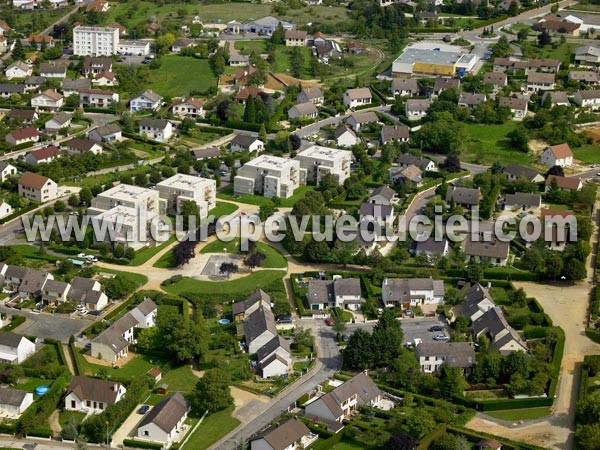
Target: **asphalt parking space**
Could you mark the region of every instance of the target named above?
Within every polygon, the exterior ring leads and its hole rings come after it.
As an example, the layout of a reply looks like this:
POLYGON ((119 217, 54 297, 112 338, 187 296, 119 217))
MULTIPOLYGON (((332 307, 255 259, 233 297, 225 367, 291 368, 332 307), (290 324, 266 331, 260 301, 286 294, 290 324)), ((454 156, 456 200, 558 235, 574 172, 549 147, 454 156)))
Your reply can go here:
POLYGON ((443 332, 429 332, 429 328, 435 325, 443 326, 446 329, 445 334, 449 336, 449 332, 447 324, 439 320, 438 317, 432 317, 422 318, 416 317, 418 318, 409 318, 401 320, 401 324, 404 335, 403 344, 414 342, 414 338, 418 338, 425 342, 433 342, 433 338, 436 334, 440 334, 443 332))

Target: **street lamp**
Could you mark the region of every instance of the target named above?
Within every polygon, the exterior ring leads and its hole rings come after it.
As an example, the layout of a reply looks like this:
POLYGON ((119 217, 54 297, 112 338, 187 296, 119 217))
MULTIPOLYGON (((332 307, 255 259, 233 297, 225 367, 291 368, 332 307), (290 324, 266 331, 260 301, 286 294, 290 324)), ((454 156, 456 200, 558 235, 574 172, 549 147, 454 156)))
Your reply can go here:
POLYGON ((108 420, 104 423, 106 423, 106 444, 109 449, 110 449, 109 437, 109 433, 108 424, 109 424, 108 420))

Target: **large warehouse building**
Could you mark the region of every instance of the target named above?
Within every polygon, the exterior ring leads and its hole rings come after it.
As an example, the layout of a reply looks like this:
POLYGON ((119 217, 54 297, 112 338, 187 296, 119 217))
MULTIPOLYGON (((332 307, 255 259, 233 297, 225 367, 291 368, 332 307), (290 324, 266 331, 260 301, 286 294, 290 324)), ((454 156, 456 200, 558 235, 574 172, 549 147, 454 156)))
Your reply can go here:
POLYGON ((477 55, 464 53, 458 50, 456 46, 452 46, 434 42, 427 42, 423 41, 418 43, 409 44, 402 54, 393 62, 392 71, 392 77, 408 77, 416 75, 446 76, 451 77, 457 74, 461 75, 470 72, 475 66, 477 62, 477 55))

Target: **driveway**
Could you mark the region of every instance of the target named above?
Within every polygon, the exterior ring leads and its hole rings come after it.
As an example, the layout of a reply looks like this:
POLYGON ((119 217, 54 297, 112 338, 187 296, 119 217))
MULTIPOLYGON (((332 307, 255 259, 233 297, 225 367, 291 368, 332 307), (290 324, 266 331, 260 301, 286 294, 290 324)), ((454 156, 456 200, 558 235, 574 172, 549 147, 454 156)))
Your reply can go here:
POLYGON ((21 311, 1 305, 0 310, 8 316, 18 315, 26 317, 26 322, 17 328, 16 331, 21 334, 30 335, 42 338, 49 338, 59 340, 64 343, 68 343, 70 335, 77 335, 91 323, 89 320, 79 319, 72 319, 46 313, 33 313, 25 311, 21 311))
POLYGON ((442 326, 446 329, 445 334, 449 336, 449 332, 446 324, 442 322, 436 317, 419 318, 402 319, 401 324, 404 335, 403 344, 414 342, 414 339, 420 339, 424 342, 434 342, 433 338, 436 334, 440 334, 443 332, 432 332, 428 331, 430 327, 437 325, 442 326))
MULTIPOLYGON (((144 415, 137 413, 142 404, 138 404, 133 411, 127 418, 119 428, 112 436, 111 447, 122 447, 123 441, 125 439, 131 438, 135 431, 137 426, 144 416, 144 415)), ((154 407, 151 406, 146 414, 154 407)))

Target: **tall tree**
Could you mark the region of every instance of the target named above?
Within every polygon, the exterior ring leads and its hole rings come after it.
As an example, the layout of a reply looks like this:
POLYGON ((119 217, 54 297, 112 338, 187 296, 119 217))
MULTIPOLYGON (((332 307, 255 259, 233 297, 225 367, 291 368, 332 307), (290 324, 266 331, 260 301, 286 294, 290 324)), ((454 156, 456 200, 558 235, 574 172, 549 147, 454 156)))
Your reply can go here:
POLYGON ((219 368, 215 368, 206 370, 203 376, 198 382, 191 395, 191 403, 193 411, 200 416, 206 412, 213 413, 225 409, 234 404, 233 398, 230 393, 229 388, 230 380, 228 372, 219 368))
POLYGON ((250 95, 247 99, 246 101, 243 118, 244 122, 251 123, 255 123, 256 121, 256 115, 255 98, 250 95))

